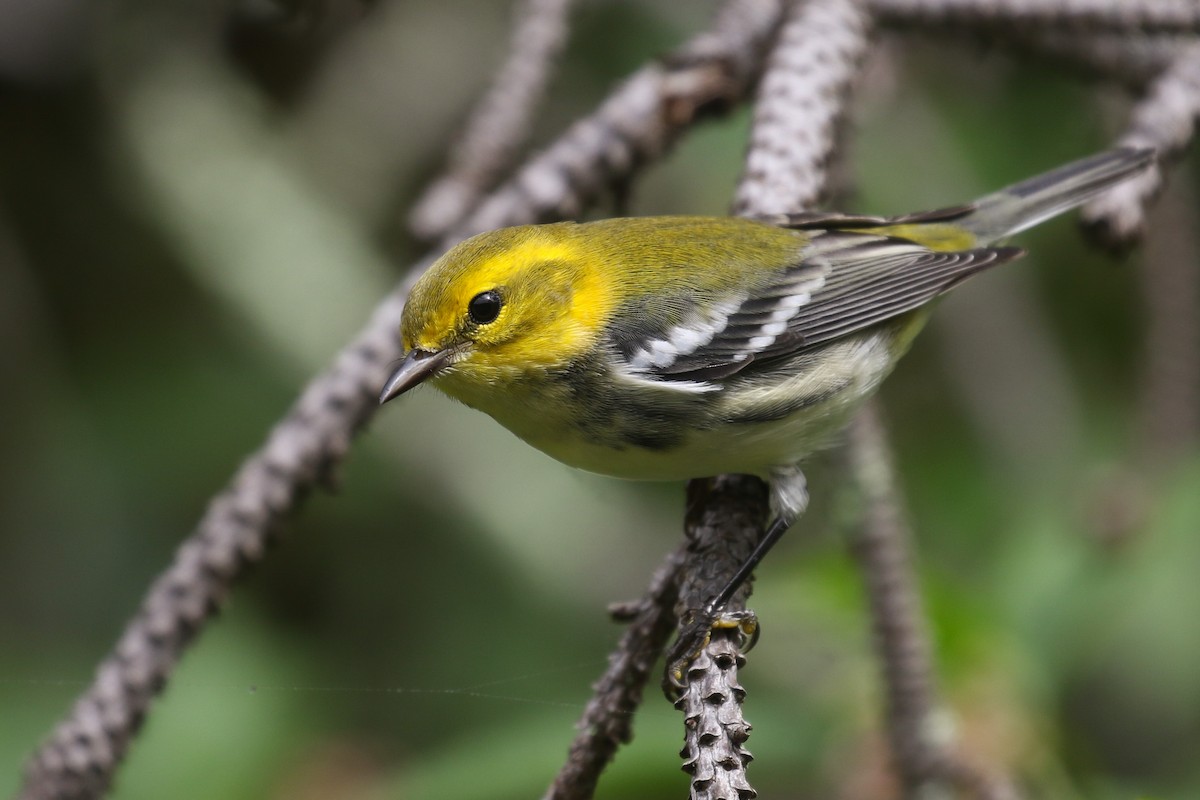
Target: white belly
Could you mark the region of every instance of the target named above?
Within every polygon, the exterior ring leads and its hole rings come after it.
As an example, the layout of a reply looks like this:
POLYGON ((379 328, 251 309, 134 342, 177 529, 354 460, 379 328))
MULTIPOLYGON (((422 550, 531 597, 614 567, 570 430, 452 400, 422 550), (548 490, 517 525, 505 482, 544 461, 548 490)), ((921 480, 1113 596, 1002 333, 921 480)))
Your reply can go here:
POLYGON ((677 444, 661 449, 613 445, 570 434, 570 425, 555 425, 548 414, 530 416, 527 404, 516 404, 516 408, 488 410, 497 419, 534 446, 562 462, 592 472, 624 478, 646 480, 673 480, 727 473, 767 475, 773 467, 793 465, 814 452, 830 445, 863 401, 872 394, 893 363, 891 347, 895 339, 886 335, 872 335, 832 344, 815 367, 792 375, 774 376, 767 380, 732 381, 720 392, 704 398, 703 415, 697 414, 697 426, 686 430, 677 444), (795 404, 798 398, 815 398, 791 413, 764 421, 722 422, 718 420, 751 417, 768 409, 795 404))

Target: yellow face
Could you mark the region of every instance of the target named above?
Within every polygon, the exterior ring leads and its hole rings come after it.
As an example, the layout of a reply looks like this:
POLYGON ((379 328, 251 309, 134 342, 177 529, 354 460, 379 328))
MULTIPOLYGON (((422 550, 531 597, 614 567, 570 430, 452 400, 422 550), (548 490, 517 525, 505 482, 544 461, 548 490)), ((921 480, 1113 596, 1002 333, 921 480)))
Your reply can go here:
POLYGON ((454 382, 484 383, 562 362, 587 349, 598 335, 613 303, 593 270, 584 269, 588 254, 564 234, 563 226, 528 226, 484 233, 451 249, 423 275, 414 287, 403 313, 401 335, 405 350, 450 354, 433 379, 454 376, 454 382))

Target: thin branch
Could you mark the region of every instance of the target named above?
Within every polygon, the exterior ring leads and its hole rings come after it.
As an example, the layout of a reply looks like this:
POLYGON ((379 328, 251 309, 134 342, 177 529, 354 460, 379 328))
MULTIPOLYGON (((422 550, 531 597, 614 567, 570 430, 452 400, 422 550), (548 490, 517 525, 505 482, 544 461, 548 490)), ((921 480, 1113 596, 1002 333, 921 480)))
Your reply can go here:
POLYGON ((863 518, 851 547, 864 577, 886 697, 887 731, 892 753, 907 798, 923 797, 932 785, 942 784, 966 790, 980 800, 1011 800, 1018 795, 1006 780, 985 774, 956 753, 943 713, 938 707, 929 637, 923 622, 920 595, 911 562, 911 538, 878 404, 871 402, 856 417, 851 427, 848 454, 852 475, 862 494, 863 518))
POLYGON ((929 778, 930 750, 938 749, 931 735, 937 728, 931 651, 909 553, 910 538, 878 409, 874 402, 863 409, 852 423, 847 451, 853 479, 862 494, 863 512, 851 549, 862 570, 871 612, 876 648, 886 692, 889 741, 903 784, 911 790, 929 778))
POLYGON ((1200 31, 1200 7, 1192 0, 868 0, 871 9, 886 23, 913 27, 948 26, 985 26, 994 30, 1004 26, 1014 26, 1033 31, 1042 31, 1051 27, 1076 32, 1095 30, 1139 31, 1144 33, 1193 32, 1200 31))
MULTIPOLYGON (((374 412, 376 392, 399 348, 394 335, 407 289, 402 286, 379 305, 362 331, 306 389, 290 411, 211 505, 168 569, 156 580, 92 684, 29 762, 22 798, 93 798, 104 792, 146 713, 188 645, 225 599, 235 579, 262 556, 270 536, 310 490, 328 482, 359 428, 374 412)), ((758 69, 760 53, 781 12, 779 0, 733 0, 724 7, 712 29, 668 59, 640 70, 620 87, 596 113, 578 123, 487 200, 446 241, 499 226, 576 216, 602 193, 666 151, 678 136, 703 115, 725 109, 745 95, 758 69)), ((764 84, 737 208, 743 214, 799 209, 814 201, 824 181, 824 165, 833 147, 835 124, 869 36, 869 21, 855 0, 813 0, 796 8, 764 84)), ((659 573, 638 623, 627 632, 584 722, 607 732, 579 746, 580 765, 567 784, 587 792, 623 734, 614 717, 627 717, 645 682, 646 656, 664 621, 660 593, 668 591, 676 565, 673 560, 659 573)), ((998 8, 1009 18, 1110 28, 1195 30, 1195 4, 1066 0, 1048 3, 874 0, 874 6, 891 19, 919 19, 922 13, 979 18, 979 9, 998 8)), ((701 527, 721 528, 748 542, 759 529, 764 505, 761 484, 750 478, 729 477, 690 488, 706 487, 696 513, 716 515, 701 527), (728 508, 716 495, 731 495, 728 508)), ((725 675, 702 668, 696 685, 718 686, 738 704, 737 657, 716 637, 707 656, 725 675)), ((1195 109, 1195 84, 1187 84, 1180 60, 1156 86, 1159 95, 1182 83, 1191 93, 1186 143, 1195 109)), ((752 791, 732 774, 727 783, 741 797, 752 791)), ((742 720, 721 717, 728 731, 749 729, 742 720)), ((512 157, 501 153, 480 160, 495 164, 512 157)), ((520 123, 505 140, 520 141, 520 123)), ((532 96, 542 91, 526 79, 532 96)), ((693 719, 706 724, 702 708, 693 719)), ((553 49, 552 34, 542 44, 553 49)))
MULTIPOLYGON (((685 718, 685 744, 680 754, 684 759, 683 770, 690 775, 690 797, 694 800, 730 800, 755 797, 745 772, 752 757, 745 747, 751 727, 741 714, 745 693, 738 681, 738 670, 746 663, 741 651, 744 635, 736 628, 714 628, 709 641, 688 666, 685 686, 675 704, 685 718)), ((685 619, 689 611, 703 606, 727 581, 753 549, 766 521, 767 489, 761 481, 740 476, 722 476, 694 481, 688 483, 686 521, 687 557, 678 588, 678 617, 685 619)), ((742 612, 751 589, 748 581, 726 605, 726 613, 742 612)))
MULTIPOLYGON (((816 201, 827 179, 826 166, 834 147, 837 126, 870 39, 871 22, 856 0, 816 0, 794 4, 773 50, 757 98, 753 130, 742 177, 733 204, 737 214, 760 215, 799 210, 816 201)), ((750 756, 743 746, 751 729, 740 708, 745 694, 738 681, 743 633, 736 629, 715 629, 708 643, 688 667, 685 687, 676 705, 685 714, 684 770, 692 776, 690 789, 693 800, 755 797, 745 772, 750 756)), ((723 476, 689 483, 688 538, 693 541, 680 594, 681 620, 688 610, 701 607, 731 577, 761 535, 768 497, 762 481, 748 476, 723 476)), ((725 610, 739 612, 750 589, 746 586, 725 610)))
POLYGON ((715 632, 712 639, 692 662, 688 686, 675 705, 685 717, 685 745, 680 754, 686 760, 682 769, 691 776, 689 796, 695 800, 746 800, 758 796, 746 777, 746 768, 753 757, 743 745, 748 738, 751 728, 740 712, 745 693, 737 679, 737 672, 745 663, 740 641, 723 630, 715 632))
MULTIPOLYGON (((647 648, 656 659, 677 618, 673 608, 665 616, 662 611, 672 603, 661 593, 669 588, 672 599, 677 595, 675 581, 683 564, 682 551, 661 567, 641 603, 626 614, 637 614, 632 628, 624 635, 610 659, 609 668, 595 686, 595 692, 577 726, 580 731, 571 746, 567 760, 545 796, 545 800, 585 800, 593 795, 599 776, 615 754, 617 747, 630 739, 631 714, 639 704, 647 676, 647 648)), ((782 4, 734 0, 721 7, 712 29, 666 60, 674 69, 663 83, 671 89, 663 94, 671 98, 662 104, 673 124, 682 124, 704 111, 715 110, 712 104, 728 105, 730 86, 744 94, 758 70, 756 61, 782 14, 782 4), (724 66, 724 76, 712 74, 713 66, 724 66)), ((558 168, 576 190, 591 198, 605 188, 575 168, 575 147, 604 137, 606 130, 630 130, 637 120, 636 103, 624 109, 610 101, 593 117, 576 124, 567 135, 576 137, 574 145, 564 140, 540 157, 558 168)), ((627 82, 623 91, 633 98, 645 97, 643 83, 660 80, 650 67, 627 82)), ((613 147, 608 156, 627 167, 645 156, 624 148, 613 147)), ((547 189, 515 180, 508 190, 538 197, 547 189)), ((475 214, 487 220, 491 207, 503 208, 502 191, 475 214)), ((647 153, 658 153, 665 144, 646 137, 641 148, 647 153)), ((705 574, 689 559, 685 575, 705 574)), ((693 539, 687 539, 687 553, 694 549, 693 539)), ((711 592, 696 601, 697 606, 711 596, 711 592)), ((528 221, 542 218, 536 211, 528 221)))
POLYGON ((415 235, 426 240, 442 237, 458 224, 513 164, 531 131, 533 117, 543 97, 569 33, 568 20, 572 0, 522 0, 516 6, 507 60, 468 120, 459 139, 452 149, 445 173, 431 184, 416 202, 409 216, 409 225, 415 235))
POLYGON ((1159 153, 1158 163, 1139 175, 1121 183, 1083 207, 1081 214, 1086 225, 1105 243, 1119 247, 1139 238, 1144 228, 1146 208, 1162 189, 1164 165, 1177 157, 1191 142, 1195 134, 1196 119, 1200 112, 1200 43, 1194 43, 1182 50, 1163 74, 1151 85, 1147 94, 1134 108, 1127 131, 1119 140, 1119 144, 1155 148, 1159 153))
MULTIPOLYGON (((95 680, 27 762, 22 800, 96 798, 105 792, 143 719, 190 642, 221 605, 235 580, 263 556, 269 537, 310 490, 327 482, 360 428, 376 409, 377 392, 400 349, 395 337, 408 283, 383 300, 358 336, 336 357, 332 366, 312 380, 285 418, 273 429, 262 448, 250 455, 227 488, 213 500, 194 533, 179 548, 173 562, 153 584, 112 652, 99 666, 95 680)), ((672 62, 645 67, 619 88, 595 114, 574 125, 548 152, 533 160, 456 231, 455 239, 480 230, 562 215, 581 208, 607 186, 656 157, 705 112, 726 107, 748 91, 757 53, 777 18, 778 4, 769 0, 737 0, 718 18, 718 27, 684 47, 672 62)))
POLYGON ((669 555, 656 571, 643 598, 633 605, 615 607, 612 613, 616 620, 630 623, 610 657, 608 668, 594 686, 594 691, 577 726, 579 732, 569 750, 567 760, 544 796, 544 800, 587 800, 593 796, 599 778, 620 745, 628 743, 632 737, 633 714, 642 702, 643 692, 651 671, 675 626, 674 602, 678 592, 677 583, 685 555, 686 543, 669 555))

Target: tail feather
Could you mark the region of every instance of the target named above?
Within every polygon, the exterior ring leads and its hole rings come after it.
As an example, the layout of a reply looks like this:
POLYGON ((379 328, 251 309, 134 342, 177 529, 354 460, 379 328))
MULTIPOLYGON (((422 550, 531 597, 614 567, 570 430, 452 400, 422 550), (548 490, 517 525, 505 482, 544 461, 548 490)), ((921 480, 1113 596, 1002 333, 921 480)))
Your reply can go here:
POLYGON ((1147 148, 1122 147, 1073 162, 1048 172, 1020 182, 979 199, 973 205, 975 210, 956 222, 975 235, 981 244, 990 244, 1031 227, 1047 219, 1084 203, 1108 188, 1145 169, 1155 160, 1155 150, 1147 148))

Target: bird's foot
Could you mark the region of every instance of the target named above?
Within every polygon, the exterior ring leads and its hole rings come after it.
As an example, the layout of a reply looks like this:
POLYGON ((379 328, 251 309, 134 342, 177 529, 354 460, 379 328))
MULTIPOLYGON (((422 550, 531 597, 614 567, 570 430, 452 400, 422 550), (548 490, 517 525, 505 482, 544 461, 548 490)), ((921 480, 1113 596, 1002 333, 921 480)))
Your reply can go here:
POLYGON ((688 684, 687 673, 691 664, 710 642, 714 631, 729 631, 737 637, 737 649, 744 653, 753 648, 759 637, 760 629, 756 615, 750 610, 733 612, 705 608, 689 612, 681 622, 681 629, 678 637, 668 653, 662 686, 667 699, 674 703, 682 695, 688 684))

